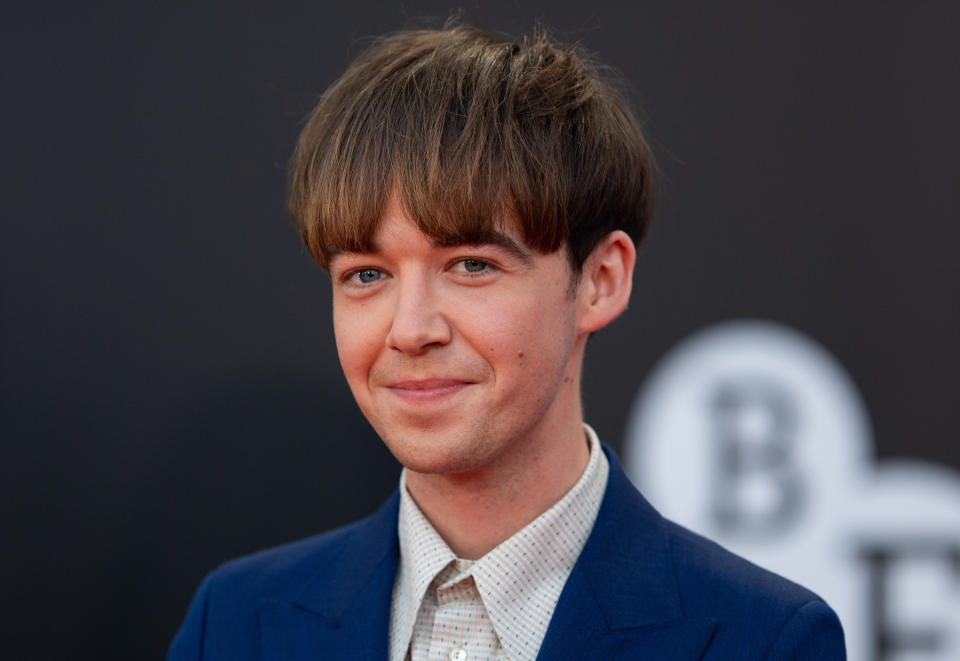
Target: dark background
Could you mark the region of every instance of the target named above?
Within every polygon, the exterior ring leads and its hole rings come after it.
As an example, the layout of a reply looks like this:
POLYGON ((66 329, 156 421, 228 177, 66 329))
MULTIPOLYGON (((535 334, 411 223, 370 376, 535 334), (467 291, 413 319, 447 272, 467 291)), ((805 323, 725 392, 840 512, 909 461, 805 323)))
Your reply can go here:
MULTIPOLYGON (((2 258, 0 534, 4 658, 137 659, 160 658, 203 574, 230 557, 327 529, 370 512, 395 486, 398 468, 357 411, 337 366, 326 276, 307 256, 285 212, 285 169, 302 117, 369 36, 450 13, 449 2, 345 3, 162 2, 12 5, 2 11, 2 258)), ((624 317, 590 343, 585 392, 587 417, 605 441, 619 449, 629 406, 648 369, 679 339, 709 323, 744 316, 780 320, 818 339, 843 362, 863 392, 875 427, 879 458, 908 455, 960 468, 956 431, 960 279, 960 164, 960 5, 950 2, 523 2, 464 3, 464 18, 515 35, 539 18, 563 38, 578 41, 621 71, 632 88, 661 169, 658 216, 638 265, 634 300, 624 317)))

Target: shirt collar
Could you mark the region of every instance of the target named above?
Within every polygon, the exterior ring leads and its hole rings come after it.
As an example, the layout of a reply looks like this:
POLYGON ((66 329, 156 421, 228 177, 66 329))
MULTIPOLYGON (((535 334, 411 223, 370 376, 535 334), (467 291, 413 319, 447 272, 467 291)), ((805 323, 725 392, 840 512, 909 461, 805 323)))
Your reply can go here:
MULTIPOLYGON (((562 588, 591 531, 606 487, 609 466, 594 429, 584 425, 590 452, 588 463, 581 477, 561 499, 536 519, 472 564, 458 562, 459 569, 473 576, 492 623, 509 658, 533 658, 542 640, 562 588)), ((422 513, 406 489, 405 471, 401 473, 398 530, 401 560, 398 567, 397 586, 398 627, 399 639, 408 645, 419 608, 427 589, 439 572, 458 559, 422 513)))
MULTIPOLYGON (((396 615, 390 619, 396 623, 396 635, 391 636, 392 643, 401 643, 404 650, 409 646, 419 607, 429 586, 437 575, 446 567, 457 560, 456 556, 425 517, 406 488, 406 468, 400 476, 400 502, 398 516, 398 530, 400 557, 396 580, 396 589, 391 609, 396 615)), ((391 653, 390 658, 403 658, 391 653)))

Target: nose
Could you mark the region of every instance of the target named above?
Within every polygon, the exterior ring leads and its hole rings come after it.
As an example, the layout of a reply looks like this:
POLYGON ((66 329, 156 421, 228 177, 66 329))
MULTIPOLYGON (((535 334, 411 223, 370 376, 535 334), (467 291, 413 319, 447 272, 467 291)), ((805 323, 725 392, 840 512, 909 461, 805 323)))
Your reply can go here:
POLYGON ((425 280, 409 280, 397 288, 395 309, 391 327, 385 341, 389 348, 411 355, 419 355, 434 347, 443 346, 450 342, 452 334, 449 323, 442 313, 437 297, 430 284, 425 280))

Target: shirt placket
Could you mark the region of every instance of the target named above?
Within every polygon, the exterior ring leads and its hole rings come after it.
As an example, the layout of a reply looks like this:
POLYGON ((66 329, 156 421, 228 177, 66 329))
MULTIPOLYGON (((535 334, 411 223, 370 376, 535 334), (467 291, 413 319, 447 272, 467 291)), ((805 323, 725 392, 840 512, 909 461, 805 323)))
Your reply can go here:
POLYGON ((429 657, 430 661, 476 661, 481 658, 490 658, 485 655, 481 656, 477 653, 478 636, 483 635, 483 604, 472 576, 459 574, 455 577, 439 585, 436 590, 437 605, 436 609, 429 657))

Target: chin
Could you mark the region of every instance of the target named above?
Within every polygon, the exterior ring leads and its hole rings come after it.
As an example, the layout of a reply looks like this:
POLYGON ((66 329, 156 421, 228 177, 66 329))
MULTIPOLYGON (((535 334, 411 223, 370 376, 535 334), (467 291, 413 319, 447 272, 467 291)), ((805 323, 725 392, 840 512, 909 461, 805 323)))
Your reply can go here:
POLYGON ((466 436, 461 433, 432 431, 411 433, 381 433, 381 437, 393 456, 408 470, 424 474, 450 474, 463 473, 477 470, 490 461, 486 456, 492 449, 477 436, 466 436))

